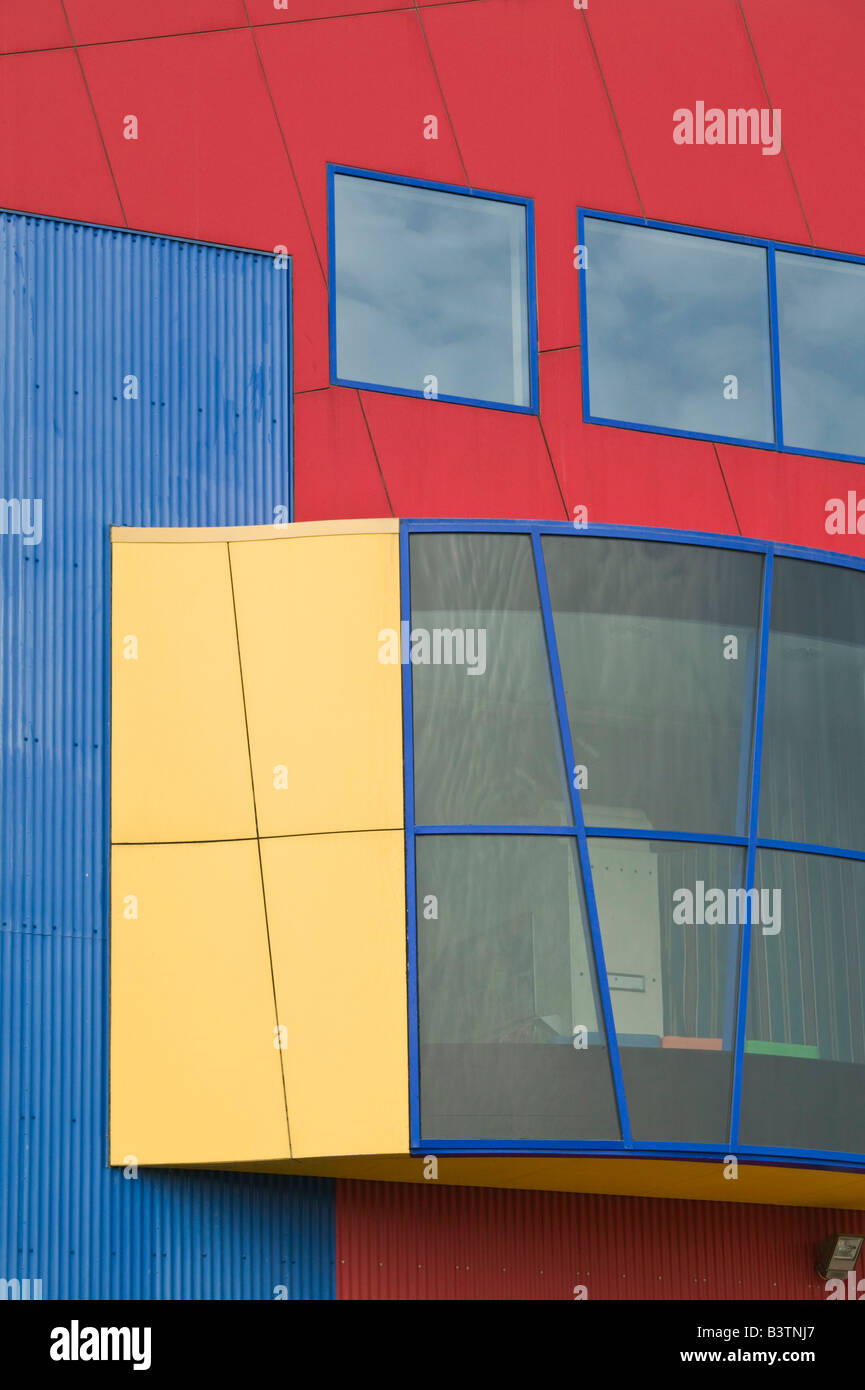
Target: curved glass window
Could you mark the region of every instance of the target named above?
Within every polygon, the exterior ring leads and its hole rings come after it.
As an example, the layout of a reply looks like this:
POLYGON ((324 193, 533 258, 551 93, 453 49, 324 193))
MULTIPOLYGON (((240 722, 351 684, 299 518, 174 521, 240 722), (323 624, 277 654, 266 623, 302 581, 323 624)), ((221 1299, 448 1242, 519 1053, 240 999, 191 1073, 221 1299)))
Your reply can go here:
POLYGON ((410 897, 416 908, 411 1001, 414 1032, 411 1134, 423 1151, 488 1149, 791 1155, 865 1165, 865 564, 776 545, 548 524, 407 522, 404 624, 410 897))

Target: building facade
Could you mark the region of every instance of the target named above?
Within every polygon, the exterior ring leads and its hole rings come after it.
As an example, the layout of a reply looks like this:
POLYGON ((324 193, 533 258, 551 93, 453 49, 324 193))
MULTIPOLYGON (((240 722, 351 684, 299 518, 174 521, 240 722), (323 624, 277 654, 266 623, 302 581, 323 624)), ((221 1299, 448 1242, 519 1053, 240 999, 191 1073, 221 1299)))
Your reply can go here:
POLYGON ((864 21, 854 0, 716 0, 651 7, 633 0, 225 1, 209 5, 45 0, 0 16, 0 284, 3 290, 2 747, 0 1279, 40 1282, 44 1298, 827 1298, 815 1251, 829 1236, 863 1233, 865 1148, 865 417, 859 380, 865 355, 865 206, 856 182, 864 21))

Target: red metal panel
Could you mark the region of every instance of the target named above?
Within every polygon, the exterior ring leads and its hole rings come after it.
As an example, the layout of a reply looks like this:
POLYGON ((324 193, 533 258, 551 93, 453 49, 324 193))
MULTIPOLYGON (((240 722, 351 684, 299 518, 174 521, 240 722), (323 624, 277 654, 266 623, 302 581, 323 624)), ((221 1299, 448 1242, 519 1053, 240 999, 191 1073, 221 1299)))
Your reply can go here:
POLYGON ((563 506, 538 420, 535 416, 371 392, 361 393, 379 461, 395 514, 404 517, 494 517, 563 519, 563 506))
POLYGON ((865 501, 865 472, 859 464, 722 445, 718 449, 744 535, 826 550, 835 550, 865 558, 865 536, 857 533, 854 526, 852 534, 831 534, 826 531, 827 504, 832 498, 844 501, 846 521, 848 492, 865 501))
POLYGON ((247 21, 242 0, 181 0, 135 0, 135 4, 118 4, 116 0, 64 0, 76 44, 86 44, 185 33, 192 33, 234 27, 246 27, 247 21))
MULTIPOLYGON (((707 108, 761 108, 769 106, 736 0, 665 0, 661 24, 657 8, 640 0, 617 0, 617 4, 592 6, 586 13, 647 216, 794 241, 808 241, 807 232, 783 153, 766 157, 753 145, 676 145, 673 140, 673 112, 702 100, 707 108)), ((802 82, 802 34, 822 25, 812 7, 806 29, 799 29, 800 63, 797 81, 802 82)), ((806 84, 809 107, 816 95, 813 85, 806 84)))
POLYGON ((65 20, 61 0, 29 0, 25 3, 17 3, 13 0, 8 0, 0 9, 0 53, 12 52, 68 46, 71 42, 68 27, 65 20))
POLYGON ((472 185, 535 198, 540 347, 574 346, 579 340, 578 286, 573 254, 578 203, 614 211, 640 214, 634 189, 580 12, 561 0, 488 0, 481 4, 455 4, 424 10, 422 19, 472 185))
POLYGON ((114 224, 123 220, 76 58, 71 50, 8 56, 0 59, 0 203, 9 208, 114 224))
POLYGON ((295 381, 299 390, 328 384, 326 291, 321 268, 317 260, 251 38, 248 30, 102 46, 82 50, 82 60, 129 223, 138 228, 264 249, 286 246, 294 258, 295 381), (124 138, 124 117, 137 116, 138 139, 124 138))
POLYGON ((320 252, 326 258, 327 237, 326 164, 330 161, 457 184, 465 182, 453 138, 418 21, 413 13, 397 13, 257 30, 260 51, 320 252), (425 116, 438 117, 438 140, 424 139, 425 116))
POLYGON ((784 142, 816 246, 862 253, 865 248, 865 186, 858 172, 861 167, 862 133, 865 128, 865 86, 861 77, 865 50, 865 6, 846 0, 823 0, 817 11, 809 0, 744 0, 744 12, 773 105, 783 110, 784 142))
POLYGON ((410 0, 246 0, 250 18, 254 25, 267 25, 277 22, 288 22, 310 19, 361 14, 391 10, 412 8, 410 0), (278 2, 284 8, 275 8, 278 2))
POLYGON ((802 1208, 438 1186, 434 1181, 422 1184, 370 1183, 339 1180, 336 1185, 337 1298, 367 1300, 574 1300, 576 1286, 584 1286, 588 1299, 641 1300, 824 1300, 826 1288, 813 1269, 818 1243, 834 1230, 861 1229, 861 1213, 802 1208))
POLYGON ((566 499, 569 518, 577 505, 588 508, 588 521, 709 531, 736 534, 736 523, 714 446, 707 442, 583 423, 579 350, 543 353, 540 359, 541 420, 566 499))
POLYGON ((357 392, 349 388, 331 387, 323 390, 299 394, 295 397, 295 454, 304 464, 296 471, 295 516, 297 521, 357 517, 386 517, 392 513, 377 464, 357 392))

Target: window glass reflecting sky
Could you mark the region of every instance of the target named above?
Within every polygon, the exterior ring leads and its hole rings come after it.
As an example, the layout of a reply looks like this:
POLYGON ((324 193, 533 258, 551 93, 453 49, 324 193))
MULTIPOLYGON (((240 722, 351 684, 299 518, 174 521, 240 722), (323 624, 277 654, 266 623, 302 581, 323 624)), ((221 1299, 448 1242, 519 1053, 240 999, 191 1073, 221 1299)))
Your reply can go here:
POLYGON ((523 407, 531 405, 528 316, 526 208, 521 204, 337 173, 334 177, 334 214, 337 376, 344 379, 424 393, 434 376, 438 396, 454 396, 523 407))
POLYGON ((865 449, 865 392, 863 388, 863 366, 865 362, 865 266, 799 254, 778 252, 776 259, 784 443, 791 447, 861 455, 865 449))
POLYGON ((588 364, 592 416, 685 431, 769 442, 774 441, 767 265, 765 248, 587 217, 584 230, 588 254, 586 275, 588 364))

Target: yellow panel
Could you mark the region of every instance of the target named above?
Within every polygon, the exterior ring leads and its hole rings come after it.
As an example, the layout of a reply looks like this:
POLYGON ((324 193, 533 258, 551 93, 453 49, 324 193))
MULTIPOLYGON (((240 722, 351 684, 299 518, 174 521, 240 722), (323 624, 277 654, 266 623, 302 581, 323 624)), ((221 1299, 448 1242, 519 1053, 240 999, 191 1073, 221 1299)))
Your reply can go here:
POLYGON ((281 542, 232 542, 230 548, 259 829, 262 836, 345 830, 400 828, 403 824, 401 666, 381 663, 379 634, 384 628, 399 632, 399 556, 397 535, 352 536, 288 539, 281 542))
MULTIPOLYGON (((671 1160, 550 1156, 530 1158, 504 1155, 499 1157, 445 1156, 438 1159, 438 1183, 444 1185, 560 1191, 774 1205, 865 1210, 865 1174, 739 1164, 738 1180, 723 1180, 721 1165, 671 1160)), ((231 1170, 272 1172, 363 1180, 418 1183, 425 1182, 423 1157, 386 1157, 313 1159, 265 1164, 232 1164, 231 1170)))
POLYGON ((258 526, 183 528, 143 528, 114 526, 111 530, 112 543, 134 542, 183 543, 205 541, 280 539, 303 536, 374 534, 399 534, 399 519, 389 518, 379 520, 362 518, 358 519, 339 519, 258 526))
POLYGON ((229 839, 255 836, 256 831, 227 545, 192 544, 185 546, 138 544, 112 547, 112 841, 126 843, 229 839))
POLYGON ((261 846, 279 1020, 287 1029, 285 1072, 293 1156, 408 1152, 408 1086, 404 864, 403 835, 397 831, 266 839, 261 846))
POLYGON ((111 1027, 111 1163, 124 1163, 130 1154, 143 1164, 180 1164, 289 1157, 280 1051, 274 1045, 275 1014, 257 845, 254 841, 234 843, 115 847, 112 854, 111 1027))

